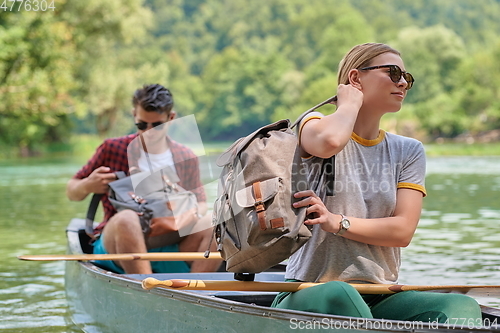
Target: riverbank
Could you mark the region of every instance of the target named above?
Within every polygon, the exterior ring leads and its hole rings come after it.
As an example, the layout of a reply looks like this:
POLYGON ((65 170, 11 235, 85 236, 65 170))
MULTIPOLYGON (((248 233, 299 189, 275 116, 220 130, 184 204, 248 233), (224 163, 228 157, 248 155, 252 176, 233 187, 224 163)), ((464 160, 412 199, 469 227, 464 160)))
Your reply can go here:
MULTIPOLYGON (((77 160, 81 159, 86 160, 91 157, 97 148, 103 141, 103 139, 95 135, 75 135, 66 143, 60 143, 48 144, 37 148, 36 152, 26 153, 26 150, 22 150, 17 147, 15 147, 4 145, 0 142, 0 161, 21 159, 26 160, 31 159, 60 158, 73 157, 77 160)), ((233 142, 210 142, 208 143, 204 143, 204 147, 191 147, 200 155, 209 155, 218 154, 225 150, 233 142)))
MULTIPOLYGON (((49 158, 73 156, 78 159, 81 158, 86 160, 91 156, 102 141, 102 139, 94 135, 74 135, 68 143, 61 143, 48 145, 42 148, 35 156, 27 157, 22 156, 21 152, 17 148, 2 146, 0 148, 0 160, 37 157, 47 157, 49 158)), ((448 156, 500 156, 500 142, 481 143, 454 142, 432 143, 424 144, 427 156, 431 157, 448 156)), ((204 144, 204 154, 209 155, 218 154, 225 150, 233 142, 209 142, 204 144)))
POLYGON ((482 143, 455 143, 450 142, 448 143, 438 143, 424 144, 427 156, 431 157, 448 156, 500 156, 500 142, 482 143))

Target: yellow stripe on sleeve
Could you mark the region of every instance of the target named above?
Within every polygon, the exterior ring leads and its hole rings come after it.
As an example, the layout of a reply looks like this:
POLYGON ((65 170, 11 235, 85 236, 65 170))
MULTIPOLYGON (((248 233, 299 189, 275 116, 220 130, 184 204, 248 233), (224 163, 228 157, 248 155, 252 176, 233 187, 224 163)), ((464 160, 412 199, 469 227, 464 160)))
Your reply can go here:
POLYGON ((404 188, 411 189, 419 191, 423 193, 424 197, 427 196, 426 190, 424 186, 412 183, 402 182, 400 183, 398 183, 397 188, 404 188))
MULTIPOLYGON (((298 141, 300 142, 303 126, 309 121, 313 119, 321 119, 322 117, 323 116, 315 115, 310 115, 310 116, 303 119, 300 123, 300 125, 298 133, 298 141)), ((302 156, 302 158, 312 158, 312 155, 308 155, 306 156, 302 156)), ((306 153, 303 151, 302 149, 303 153, 306 153)))
POLYGON ((303 127, 307 122, 313 119, 320 119, 323 117, 316 115, 312 115, 310 116, 305 118, 300 122, 299 135, 299 143, 300 141, 301 135, 303 127))

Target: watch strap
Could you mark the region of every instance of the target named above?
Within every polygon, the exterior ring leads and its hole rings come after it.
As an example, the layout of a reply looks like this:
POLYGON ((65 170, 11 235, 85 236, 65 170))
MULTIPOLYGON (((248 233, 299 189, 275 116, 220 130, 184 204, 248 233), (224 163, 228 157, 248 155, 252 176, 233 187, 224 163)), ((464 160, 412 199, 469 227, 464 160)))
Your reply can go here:
POLYGON ((341 219, 339 223, 339 230, 336 234, 335 232, 334 235, 342 235, 349 229, 344 227, 343 222, 345 221, 349 222, 349 221, 344 215, 340 213, 341 219))

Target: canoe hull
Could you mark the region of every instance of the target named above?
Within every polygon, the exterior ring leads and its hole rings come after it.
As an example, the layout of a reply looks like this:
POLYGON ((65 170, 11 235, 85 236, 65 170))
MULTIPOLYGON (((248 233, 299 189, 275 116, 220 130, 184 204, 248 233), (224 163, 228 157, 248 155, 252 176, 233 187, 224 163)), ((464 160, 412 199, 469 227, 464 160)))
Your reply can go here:
MULTIPOLYGON (((65 282, 67 298, 73 322, 86 332, 126 333, 131 332, 227 332, 243 333, 266 332, 294 332, 298 329, 305 329, 309 332, 323 332, 327 331, 360 333, 368 331, 385 332, 444 332, 471 331, 466 329, 450 328, 443 325, 335 316, 298 311, 268 308, 276 293, 227 292, 215 291, 186 291, 161 288, 156 288, 149 291, 142 289, 141 283, 144 278, 152 276, 160 280, 173 279, 232 280, 232 273, 169 274, 138 275, 128 274, 115 274, 100 268, 89 262, 66 261, 65 282)), ((80 228, 81 221, 72 221, 67 232, 69 254, 83 254, 80 238, 83 237, 80 228)), ((283 281, 284 276, 282 272, 256 274, 256 281, 283 281)), ((500 327, 491 327, 472 331, 500 332, 500 327)))
POLYGON ((248 308, 240 309, 236 303, 215 301, 209 297, 183 292, 170 291, 159 289, 145 292, 137 281, 108 276, 92 265, 70 262, 66 267, 67 298, 72 310, 84 322, 76 323, 85 326, 84 330, 99 332, 224 332, 256 332, 255 328, 270 329, 274 332, 280 332, 288 329, 288 323, 284 321, 266 317, 264 312, 254 310, 253 316, 248 308), (252 315, 252 320, 250 326, 244 325, 252 315), (248 330, 243 329, 248 326, 248 330))

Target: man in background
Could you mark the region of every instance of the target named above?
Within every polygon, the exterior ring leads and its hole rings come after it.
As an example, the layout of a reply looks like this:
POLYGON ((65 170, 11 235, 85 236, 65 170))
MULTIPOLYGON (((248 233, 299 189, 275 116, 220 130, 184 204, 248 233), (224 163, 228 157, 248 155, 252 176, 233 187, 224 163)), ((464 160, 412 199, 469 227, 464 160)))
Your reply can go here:
MULTIPOLYGON (((170 139, 166 133, 166 123, 174 119, 176 114, 173 108, 174 103, 171 91, 158 84, 151 84, 137 90, 132 99, 134 121, 138 131, 134 134, 116 138, 107 139, 99 146, 91 159, 67 182, 67 195, 70 200, 77 201, 83 200, 91 193, 103 194, 104 220, 95 230, 97 239, 93 244, 95 254, 162 252, 203 252, 209 248, 213 236, 211 227, 182 237, 177 231, 166 235, 161 244, 156 244, 154 248, 148 248, 148 243, 142 231, 139 216, 132 210, 115 211, 107 196, 108 184, 116 179, 115 172, 122 171, 129 175, 137 171, 154 170, 169 166, 177 172, 180 187, 195 193, 198 203, 198 211, 189 218, 197 218, 204 226, 211 218, 207 212, 206 195, 200 179, 199 162, 197 157, 189 148, 170 139), (140 146, 132 147, 137 153, 137 158, 130 164, 127 152, 129 145, 137 144, 139 136, 146 137, 148 142, 147 152, 141 151, 140 146)), ((216 271, 220 264, 218 260, 199 260, 191 262, 161 261, 152 262, 141 260, 131 261, 97 261, 99 265, 118 273, 149 274, 153 272, 203 272, 216 271)))

